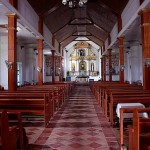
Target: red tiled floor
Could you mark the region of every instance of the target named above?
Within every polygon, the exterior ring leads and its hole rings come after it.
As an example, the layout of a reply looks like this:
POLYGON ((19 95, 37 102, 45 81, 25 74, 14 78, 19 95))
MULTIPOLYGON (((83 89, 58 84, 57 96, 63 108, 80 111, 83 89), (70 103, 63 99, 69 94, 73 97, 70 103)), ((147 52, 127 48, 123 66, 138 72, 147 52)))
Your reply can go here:
POLYGON ((88 86, 77 86, 74 90, 68 101, 66 101, 62 108, 59 110, 51 120, 50 125, 49 123, 49 128, 39 130, 37 129, 39 128, 33 128, 34 130, 30 129, 29 127, 27 130, 27 134, 31 139, 30 144, 31 142, 31 148, 29 149, 33 149, 36 147, 37 150, 46 148, 52 150, 113 150, 119 150, 119 147, 118 142, 109 123, 108 124, 107 120, 103 114, 101 109, 98 105, 88 86), (33 138, 37 138, 33 141, 31 132, 35 130, 37 133, 32 132, 35 134, 33 134, 33 138), (41 133, 38 134, 38 131, 41 133), (39 149, 38 147, 39 144, 39 149))

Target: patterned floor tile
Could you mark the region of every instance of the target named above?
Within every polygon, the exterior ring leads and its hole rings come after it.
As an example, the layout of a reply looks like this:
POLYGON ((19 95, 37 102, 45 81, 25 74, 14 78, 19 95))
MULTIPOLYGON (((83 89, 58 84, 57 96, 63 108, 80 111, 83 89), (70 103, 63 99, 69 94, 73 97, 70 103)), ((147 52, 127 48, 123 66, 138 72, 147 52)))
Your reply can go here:
POLYGON ((61 150, 111 150, 114 143, 114 146, 115 150, 119 150, 119 146, 117 141, 113 133, 112 129, 110 125, 107 121, 96 101, 90 90, 89 86, 77 86, 74 90, 74 91, 69 99, 63 106, 55 115, 51 120, 48 128, 26 128, 27 134, 30 137, 31 149, 41 150, 39 149, 61 150))

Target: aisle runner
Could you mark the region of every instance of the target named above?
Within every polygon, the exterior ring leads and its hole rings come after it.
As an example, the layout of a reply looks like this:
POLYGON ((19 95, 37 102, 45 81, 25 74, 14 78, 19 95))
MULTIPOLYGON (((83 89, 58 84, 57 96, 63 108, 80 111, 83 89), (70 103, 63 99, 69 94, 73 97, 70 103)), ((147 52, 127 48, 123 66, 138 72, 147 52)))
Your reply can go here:
POLYGON ((32 143, 31 149, 38 149, 63 150, 119 150, 118 144, 116 139, 114 136, 113 132, 101 111, 97 103, 88 86, 77 86, 69 100, 66 104, 55 116, 50 123, 49 128, 43 130, 43 131, 38 138, 36 136, 36 140, 32 140, 31 145, 32 143))

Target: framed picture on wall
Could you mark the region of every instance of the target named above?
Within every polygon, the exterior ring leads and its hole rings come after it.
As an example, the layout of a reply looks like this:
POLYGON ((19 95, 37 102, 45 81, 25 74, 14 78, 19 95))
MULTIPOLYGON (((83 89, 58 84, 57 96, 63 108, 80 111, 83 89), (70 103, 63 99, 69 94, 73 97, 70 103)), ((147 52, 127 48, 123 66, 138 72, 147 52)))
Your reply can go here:
POLYGON ((45 68, 46 76, 51 76, 51 56, 49 55, 45 55, 45 68))

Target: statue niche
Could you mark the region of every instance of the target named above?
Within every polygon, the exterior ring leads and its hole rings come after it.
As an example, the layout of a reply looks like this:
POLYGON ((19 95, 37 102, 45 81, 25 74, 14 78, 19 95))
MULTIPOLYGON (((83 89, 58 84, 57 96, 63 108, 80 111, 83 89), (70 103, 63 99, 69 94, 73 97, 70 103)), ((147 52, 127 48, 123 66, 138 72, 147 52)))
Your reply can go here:
POLYGON ((80 49, 79 52, 80 56, 85 56, 85 50, 84 49, 80 49))
POLYGON ((79 64, 79 67, 80 75, 86 75, 86 62, 85 61, 81 61, 79 64))

